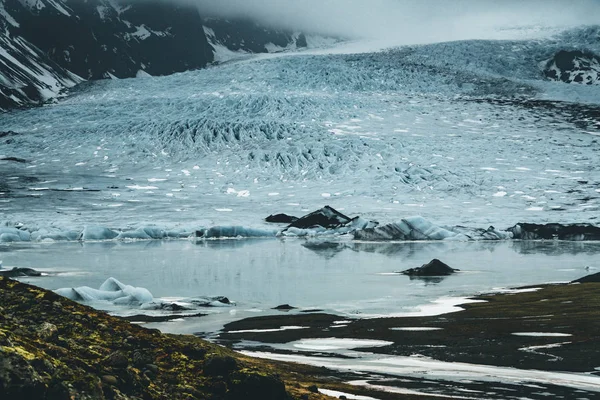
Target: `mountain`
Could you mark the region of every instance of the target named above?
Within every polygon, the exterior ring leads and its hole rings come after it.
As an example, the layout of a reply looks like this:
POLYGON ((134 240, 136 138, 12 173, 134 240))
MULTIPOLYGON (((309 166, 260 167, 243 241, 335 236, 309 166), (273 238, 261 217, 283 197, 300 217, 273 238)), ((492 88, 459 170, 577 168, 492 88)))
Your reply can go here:
POLYGON ((547 61, 544 69, 544 73, 547 78, 568 83, 578 83, 590 85, 600 83, 600 56, 588 51, 574 50, 570 51, 564 50, 560 50, 554 57, 547 61))
POLYGON ((38 104, 83 81, 106 78, 125 78, 152 75, 164 75, 205 67, 212 62, 227 60, 223 53, 240 52, 253 53, 275 51, 286 48, 306 45, 306 38, 301 34, 267 29, 248 21, 232 21, 203 18, 195 7, 155 1, 79 0, 0 0, 0 110, 26 105, 38 104))

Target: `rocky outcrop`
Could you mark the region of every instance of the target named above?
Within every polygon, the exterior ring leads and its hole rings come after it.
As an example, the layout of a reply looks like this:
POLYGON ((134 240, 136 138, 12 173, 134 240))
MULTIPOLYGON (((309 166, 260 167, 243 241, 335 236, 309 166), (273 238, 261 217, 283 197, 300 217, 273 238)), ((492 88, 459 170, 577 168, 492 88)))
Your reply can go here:
POLYGON ((439 276, 445 276, 450 275, 454 273, 459 270, 450 267, 438 259, 433 259, 428 263, 416 268, 412 268, 399 272, 402 274, 412 276, 426 277, 439 276))
POLYGON ((576 280, 572 281, 572 283, 600 283, 600 273, 595 273, 583 277, 576 280))
POLYGON ((292 222, 289 226, 295 228, 306 229, 318 226, 328 229, 333 229, 349 223, 352 219, 331 207, 326 205, 325 207, 310 213, 292 222))
POLYGON ((591 85, 594 84, 600 84, 600 56, 591 52, 578 50, 567 51, 563 50, 557 53, 550 59, 546 62, 543 71, 545 77, 552 80, 568 83, 575 83, 591 85))
POLYGON ((13 278, 16 277, 37 276, 41 276, 40 272, 34 269, 25 267, 14 267, 10 270, 6 269, 0 269, 0 276, 13 278))
POLYGON ((281 30, 267 29, 249 20, 231 20, 210 18, 206 18, 203 22, 205 31, 212 45, 221 45, 232 51, 241 51, 251 53, 259 53, 272 52, 279 49, 307 47, 306 38, 303 34, 295 33, 281 30))
POLYGON ((264 221, 271 223, 284 223, 289 224, 295 222, 298 218, 294 216, 288 215, 283 213, 280 213, 276 214, 272 214, 266 217, 264 221))

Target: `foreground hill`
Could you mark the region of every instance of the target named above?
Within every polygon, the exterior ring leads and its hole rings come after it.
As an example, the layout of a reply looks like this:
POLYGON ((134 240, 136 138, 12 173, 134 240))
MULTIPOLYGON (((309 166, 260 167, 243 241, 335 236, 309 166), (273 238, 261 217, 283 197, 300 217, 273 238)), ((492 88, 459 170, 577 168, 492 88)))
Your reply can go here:
MULTIPOLYGON (((165 335, 156 330, 146 329, 71 301, 49 291, 0 277, 0 388, 0 398, 7 399, 257 399, 286 399, 301 398, 309 393, 308 388, 313 385, 310 367, 281 364, 277 367, 270 363, 245 357, 192 336, 165 335)), ((317 393, 310 393, 310 399, 327 398, 317 393)))

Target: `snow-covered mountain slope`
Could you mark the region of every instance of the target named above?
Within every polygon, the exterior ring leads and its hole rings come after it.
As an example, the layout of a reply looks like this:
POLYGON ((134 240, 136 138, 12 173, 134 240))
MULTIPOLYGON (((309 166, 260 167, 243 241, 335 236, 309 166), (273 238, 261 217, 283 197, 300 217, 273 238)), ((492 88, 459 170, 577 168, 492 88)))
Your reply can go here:
POLYGON ((1 220, 24 223, 29 229, 99 225, 120 228, 145 226, 151 222, 162 227, 194 229, 221 224, 264 227, 260 220, 277 211, 299 216, 327 204, 347 214, 391 222, 417 213, 437 224, 509 227, 518 222, 597 222, 600 205, 599 125, 600 85, 569 85, 545 80, 538 65, 564 46, 552 40, 530 41, 471 41, 425 45, 378 53, 317 55, 297 54, 256 58, 168 76, 141 80, 108 80, 82 84, 58 103, 41 108, 3 114, 0 130, 5 132, 0 156, 14 161, 0 161, 1 220))
POLYGON ((555 80, 559 80, 568 83, 578 83, 590 85, 595 84, 600 84, 600 56, 590 52, 574 51, 560 51, 551 59, 547 61, 544 71, 546 77, 555 80))
POLYGON ((55 96, 61 89, 70 87, 84 79, 121 78, 152 75, 165 75, 192 69, 202 68, 215 61, 215 56, 225 51, 267 52, 296 45, 298 34, 269 30, 246 21, 222 21, 202 18, 195 6, 163 2, 99 0, 0 0, 0 110, 30 103, 38 103, 55 96))
POLYGON ((6 10, 4 2, 0 2, 0 110, 16 107, 33 103, 37 103, 58 95, 62 89, 70 87, 82 81, 82 79, 66 70, 54 62, 41 50, 26 39, 11 33, 22 28, 20 23, 6 10))

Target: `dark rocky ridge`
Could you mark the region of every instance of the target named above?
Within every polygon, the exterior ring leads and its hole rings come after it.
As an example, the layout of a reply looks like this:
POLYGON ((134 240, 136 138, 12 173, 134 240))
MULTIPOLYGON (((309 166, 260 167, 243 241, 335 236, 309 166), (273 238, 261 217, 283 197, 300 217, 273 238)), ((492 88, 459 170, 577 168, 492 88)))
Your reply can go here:
POLYGON ((17 0, 0 0, 0 46, 6 53, 0 52, 0 110, 40 103, 59 94, 65 88, 72 87, 83 80, 109 78, 129 78, 144 74, 165 75, 205 67, 214 61, 215 45, 221 45, 235 51, 240 50, 254 53, 267 52, 271 43, 279 47, 306 45, 305 37, 294 33, 267 29, 248 21, 204 19, 193 5, 160 1, 62 0, 39 0, 31 4, 17 0))
POLYGON ((547 61, 543 71, 546 78, 567 83, 575 83, 591 85, 600 83, 600 56, 589 51, 573 50, 562 50, 555 54, 551 59, 547 61))

